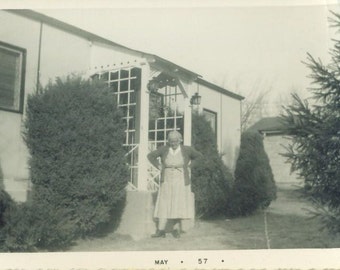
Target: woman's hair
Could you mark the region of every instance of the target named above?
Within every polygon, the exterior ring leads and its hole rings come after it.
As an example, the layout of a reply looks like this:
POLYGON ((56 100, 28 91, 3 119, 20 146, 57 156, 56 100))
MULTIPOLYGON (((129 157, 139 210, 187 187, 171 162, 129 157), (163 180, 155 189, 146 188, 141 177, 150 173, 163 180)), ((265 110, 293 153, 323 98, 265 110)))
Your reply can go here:
POLYGON ((183 138, 181 133, 175 130, 173 131, 171 131, 169 132, 167 137, 168 141, 171 139, 178 139, 181 143, 183 140, 183 138))

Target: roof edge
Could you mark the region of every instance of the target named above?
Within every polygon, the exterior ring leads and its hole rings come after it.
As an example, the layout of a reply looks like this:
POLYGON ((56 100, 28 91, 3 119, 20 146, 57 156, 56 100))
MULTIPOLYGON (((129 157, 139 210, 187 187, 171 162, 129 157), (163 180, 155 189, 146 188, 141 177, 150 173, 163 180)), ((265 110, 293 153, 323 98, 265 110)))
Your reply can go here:
POLYGON ((27 9, 5 9, 5 11, 28 18, 42 22, 65 31, 90 40, 101 42, 108 45, 114 46, 131 51, 136 51, 134 50, 105 38, 72 25, 49 16, 43 14, 33 10, 27 9))
POLYGON ((200 84, 208 87, 216 91, 226 95, 235 99, 240 100, 240 101, 244 99, 244 97, 240 95, 234 93, 221 87, 217 85, 207 81, 201 78, 197 78, 196 81, 196 82, 200 84))
POLYGON ((60 29, 67 32, 84 38, 89 40, 105 44, 111 46, 115 47, 140 55, 140 57, 146 57, 149 62, 155 61, 167 66, 172 66, 176 69, 178 69, 185 73, 189 74, 192 77, 196 78, 200 76, 200 75, 165 59, 153 54, 148 53, 136 50, 130 48, 114 42, 110 40, 72 25, 41 13, 33 10, 27 9, 3 9, 6 11, 18 15, 31 19, 42 22, 49 25, 60 29))
POLYGON ((185 73, 186 73, 192 77, 193 77, 193 80, 198 79, 196 78, 202 77, 202 76, 194 72, 180 66, 174 63, 156 55, 149 54, 145 54, 149 56, 149 57, 153 57, 153 58, 156 62, 160 62, 160 63, 165 65, 168 66, 173 66, 174 68, 174 72, 178 72, 175 70, 180 70, 185 73))

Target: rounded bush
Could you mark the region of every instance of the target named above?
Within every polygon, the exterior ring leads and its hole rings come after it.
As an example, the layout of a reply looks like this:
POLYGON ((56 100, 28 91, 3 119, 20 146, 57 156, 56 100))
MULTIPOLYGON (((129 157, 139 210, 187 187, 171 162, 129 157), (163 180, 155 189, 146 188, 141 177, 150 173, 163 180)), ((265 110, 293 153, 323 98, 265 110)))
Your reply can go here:
POLYGON ((67 248, 71 244, 74 239, 74 227, 71 220, 69 219, 67 209, 54 208, 50 205, 23 203, 24 204, 18 205, 6 213, 6 220, 8 221, 1 232, 5 236, 2 247, 4 251, 17 252, 22 252, 44 250, 58 250, 67 248))
MULTIPOLYGON (((122 144, 125 137, 125 125, 120 111, 117 106, 114 93, 100 82, 84 80, 79 77, 68 77, 64 80, 58 79, 55 84, 50 84, 43 90, 27 98, 27 117, 25 123, 26 131, 23 135, 31 156, 29 162, 30 166, 31 180, 33 184, 30 207, 34 209, 41 209, 41 214, 47 219, 58 221, 60 216, 67 226, 67 239, 97 233, 105 224, 114 223, 118 224, 126 196, 125 188, 127 184, 129 173, 125 158, 125 150, 122 144), (47 207, 52 211, 44 211, 43 206, 47 207)), ((39 237, 40 246, 48 247, 57 246, 61 243, 70 242, 64 240, 64 236, 60 237, 60 242, 48 240, 51 234, 60 232, 59 228, 51 223, 43 223, 35 222, 32 218, 32 226, 38 231, 46 231, 38 227, 46 226, 49 237, 44 232, 39 237)))
POLYGON ((232 196, 232 202, 230 206, 230 212, 234 215, 248 215, 259 209, 268 207, 272 200, 276 199, 276 187, 273 174, 270 166, 268 157, 264 149, 263 140, 262 136, 258 132, 248 131, 241 134, 241 143, 239 156, 236 164, 235 175, 235 181, 232 196))

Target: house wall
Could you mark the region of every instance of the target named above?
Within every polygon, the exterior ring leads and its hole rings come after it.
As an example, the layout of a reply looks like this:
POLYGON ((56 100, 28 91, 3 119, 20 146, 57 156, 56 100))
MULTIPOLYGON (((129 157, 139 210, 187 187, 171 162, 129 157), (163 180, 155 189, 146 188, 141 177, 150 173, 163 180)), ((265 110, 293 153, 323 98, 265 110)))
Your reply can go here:
POLYGON ((297 176, 296 173, 290 173, 290 163, 287 163, 286 158, 279 154, 285 152, 284 146, 288 146, 290 140, 281 135, 275 135, 273 136, 264 136, 264 147, 269 159, 272 170, 276 183, 291 184, 298 184, 302 182, 297 176))
MULTIPOLYGON (((44 24, 43 23, 42 31, 40 61, 40 84, 45 87, 49 80, 54 80, 56 76, 62 76, 73 72, 84 73, 88 70, 90 63, 90 47, 88 41, 62 31, 44 24)), ((28 166, 27 162, 29 157, 28 150, 21 136, 23 129, 23 122, 25 117, 25 113, 21 114, 0 110, 0 162, 4 177, 5 188, 11 194, 13 198, 19 201, 26 201, 26 192, 29 186, 28 178, 29 174, 28 166)), ((25 100, 26 101, 28 95, 34 93, 36 89, 37 81, 39 54, 40 22, 29 19, 4 11, 0 11, 0 18, 1 24, 5 26, 0 28, 0 40, 7 43, 26 49, 25 100)))
POLYGON ((241 136, 241 125, 240 127, 241 119, 241 101, 232 98, 224 95, 225 96, 221 96, 222 100, 222 107, 221 112, 222 118, 220 121, 220 125, 222 130, 220 139, 221 149, 221 153, 223 153, 223 159, 226 164, 234 171, 239 153, 240 144, 241 136))
MULTIPOLYGON (((19 113, 7 112, 0 109, 0 165, 3 172, 5 187, 8 192, 19 201, 26 200, 26 192, 23 191, 27 189, 28 170, 27 163, 28 152, 21 136, 24 115, 19 113)), ((25 98, 34 91, 36 84, 36 80, 38 61, 38 49, 40 25, 38 22, 32 21, 16 15, 4 11, 0 11, 0 19, 1 23, 0 32, 0 41, 23 48, 27 50, 26 61, 25 88, 25 98)))
MULTIPOLYGON (((62 77, 73 73, 87 76, 93 71, 95 66, 103 66, 104 68, 113 68, 113 66, 107 67, 107 65, 115 63, 119 67, 120 63, 124 63, 125 66, 134 64, 141 60, 124 52, 120 49, 114 50, 105 45, 95 44, 86 39, 43 23, 42 27, 39 80, 41 85, 45 86, 51 79, 53 82, 56 77, 62 77)), ((19 201, 25 201, 27 190, 29 186, 29 172, 27 163, 29 155, 28 150, 21 136, 23 129, 23 122, 25 117, 25 113, 21 114, 0 110, 0 165, 3 172, 5 185, 6 190, 11 194, 13 198, 19 201)), ((39 56, 40 22, 30 19, 8 12, 0 10, 0 20, 2 27, 0 27, 0 41, 26 49, 25 102, 26 105, 27 96, 36 91, 39 56)))
POLYGON ((45 24, 44 23, 42 31, 42 37, 40 63, 40 82, 44 87, 51 79, 53 82, 56 77, 61 77, 73 73, 83 75, 87 73, 90 67, 90 59, 91 45, 89 41, 87 40, 45 24))
POLYGON ((202 85, 199 85, 199 93, 202 97, 201 101, 200 110, 207 109, 217 113, 217 139, 218 149, 222 156, 223 160, 228 167, 233 171, 235 167, 236 160, 238 156, 240 141, 241 130, 240 129, 240 109, 241 103, 239 100, 235 99, 202 85))

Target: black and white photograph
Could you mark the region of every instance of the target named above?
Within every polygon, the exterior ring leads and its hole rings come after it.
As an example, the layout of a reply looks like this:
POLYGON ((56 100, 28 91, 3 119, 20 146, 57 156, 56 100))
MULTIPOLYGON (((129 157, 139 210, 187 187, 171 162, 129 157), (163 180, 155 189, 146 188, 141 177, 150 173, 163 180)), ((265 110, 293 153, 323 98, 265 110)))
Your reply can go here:
POLYGON ((0 259, 5 262, 0 270, 10 269, 138 269, 276 269, 281 268, 310 269, 339 268, 340 246, 340 6, 338 1, 150 1, 60 1, 39 1, 20 5, 0 3, 0 259))

